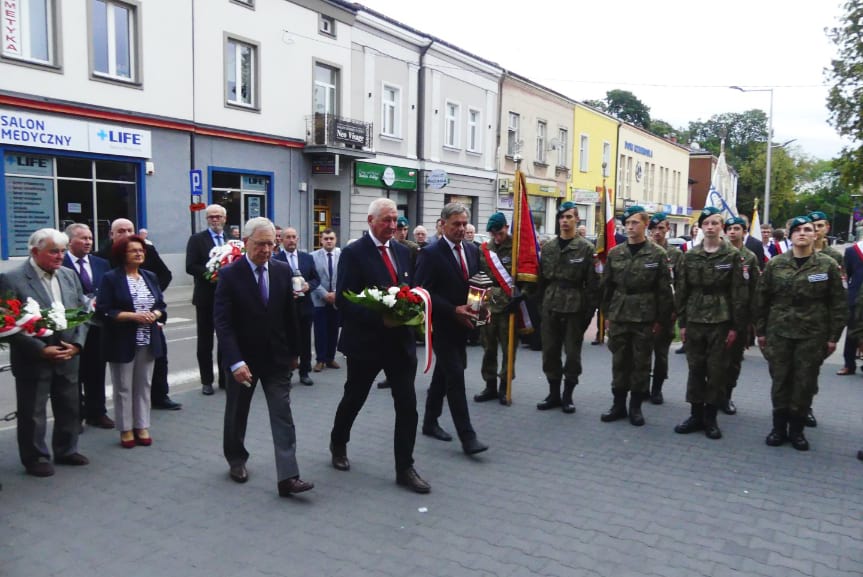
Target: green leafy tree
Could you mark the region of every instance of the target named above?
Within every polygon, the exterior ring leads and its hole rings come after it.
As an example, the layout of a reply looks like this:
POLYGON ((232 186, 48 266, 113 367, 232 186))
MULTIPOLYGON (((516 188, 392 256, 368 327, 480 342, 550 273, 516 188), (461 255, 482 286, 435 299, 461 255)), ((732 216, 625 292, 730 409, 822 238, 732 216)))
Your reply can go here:
POLYGON ((606 92, 605 100, 606 106, 606 111, 610 114, 622 120, 646 129, 650 128, 650 108, 629 91, 616 89, 606 92))
POLYGON ((688 141, 688 131, 681 128, 676 128, 666 121, 659 119, 651 119, 649 130, 652 133, 663 138, 674 139, 681 144, 686 144, 688 141))

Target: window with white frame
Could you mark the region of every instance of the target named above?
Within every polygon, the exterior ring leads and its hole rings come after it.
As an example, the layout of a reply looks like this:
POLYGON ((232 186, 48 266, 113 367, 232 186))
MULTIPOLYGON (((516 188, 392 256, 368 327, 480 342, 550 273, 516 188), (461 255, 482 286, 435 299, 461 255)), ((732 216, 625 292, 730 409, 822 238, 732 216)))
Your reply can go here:
POLYGON ((459 124, 460 108, 458 104, 451 102, 446 102, 445 127, 445 146, 454 148, 459 146, 459 124))
POLYGON ((52 65, 56 63, 55 48, 55 37, 56 23, 55 0, 4 0, 2 19, 2 56, 36 63, 52 65))
POLYGON ((314 113, 319 114, 336 115, 338 112, 338 86, 339 72, 336 68, 316 62, 314 76, 314 113))
POLYGON ((568 168, 569 163, 568 152, 568 129, 560 128, 558 132, 557 157, 556 166, 563 168, 568 168))
POLYGON ((580 134, 579 161, 579 170, 582 172, 588 172, 589 168, 589 136, 585 134, 580 134))
POLYGON ((472 152, 481 152, 482 143, 481 140, 481 112, 476 109, 469 109, 468 116, 468 134, 467 149, 472 152))
POLYGON ((537 121, 536 142, 536 151, 535 162, 542 163, 546 163, 546 151, 547 129, 547 122, 540 120, 537 121))
POLYGON ((232 38, 227 38, 225 46, 225 97, 228 104, 251 108, 257 107, 257 68, 258 64, 257 49, 255 45, 232 38))
POLYGON ((394 86, 384 85, 382 91, 381 130, 381 134, 386 136, 395 137, 400 137, 400 89, 394 86))
POLYGON ((138 32, 137 15, 137 5, 117 0, 92 0, 91 9, 92 20, 91 25, 92 71, 95 76, 126 81, 136 81, 138 64, 137 43, 138 32))
POLYGON ((335 20, 333 17, 321 14, 319 17, 319 32, 327 36, 334 37, 336 36, 336 25, 335 20))
POLYGON ((611 144, 604 140, 603 145, 602 161, 604 167, 602 176, 606 178, 610 176, 611 158, 611 144))
POLYGON ((507 156, 514 156, 519 153, 520 142, 520 115, 513 112, 509 112, 508 117, 507 142, 507 156))

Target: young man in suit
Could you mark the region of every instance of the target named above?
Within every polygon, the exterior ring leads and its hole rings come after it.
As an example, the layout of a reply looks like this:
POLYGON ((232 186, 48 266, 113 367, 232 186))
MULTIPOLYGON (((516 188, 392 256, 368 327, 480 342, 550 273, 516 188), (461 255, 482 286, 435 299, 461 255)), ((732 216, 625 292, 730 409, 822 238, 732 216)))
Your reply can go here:
POLYGON ((745 224, 745 231, 744 246, 755 254, 758 262, 759 269, 762 271, 766 262, 764 256, 764 246, 761 240, 756 238, 750 234, 750 220, 744 215, 740 215, 745 224))
POLYGON ((343 296, 347 289, 357 294, 365 288, 412 284, 413 270, 408 249, 393 240, 399 212, 391 199, 379 198, 370 203, 367 219, 369 230, 366 235, 345 247, 339 258, 336 306, 342 313, 342 330, 337 349, 347 356, 347 378, 331 432, 331 446, 332 464, 337 470, 348 471, 350 466, 346 450, 352 426, 367 397, 376 375, 383 370, 390 384, 396 416, 394 438, 394 446, 397 483, 419 493, 429 493, 430 487, 414 469, 413 453, 418 419, 414 383, 417 363, 415 339, 410 327, 392 325, 380 315, 360 305, 352 303, 343 296))
POLYGON ((303 385, 310 386, 314 384, 309 375, 311 368, 311 332, 314 315, 314 307, 309 294, 320 286, 320 280, 317 273, 313 257, 309 253, 298 250, 299 237, 296 229, 289 227, 282 230, 283 250, 273 258, 288 263, 294 275, 298 269, 304 280, 301 289, 293 291, 298 315, 299 339, 299 354, 300 358, 299 367, 300 381, 303 385))
MULTIPOLYGON (((87 338, 79 362, 79 379, 80 417, 92 426, 105 429, 114 429, 115 422, 107 415, 105 389, 106 363, 101 354, 101 322, 95 317, 88 322, 87 338)), ((92 301, 96 296, 104 274, 110 270, 110 265, 106 260, 92 254, 93 240, 92 233, 88 225, 81 223, 73 223, 66 228, 65 233, 69 239, 68 250, 63 259, 63 266, 73 271, 78 275, 85 297, 92 301)))
MULTIPOLYGON (((28 474, 38 477, 48 477, 54 474, 50 453, 45 441, 47 426, 47 404, 50 397, 54 419, 52 442, 54 464, 78 466, 89 464, 89 460, 78 452, 78 437, 80 429, 78 384, 79 355, 85 344, 87 325, 83 324, 74 328, 58 332, 46 337, 36 337, 20 332, 9 338, 11 367, 15 380, 17 403, 17 436, 20 459, 28 474)), ((69 239, 65 234, 51 228, 42 228, 31 234, 28 242, 30 257, 18 267, 0 276, 0 294, 19 299, 23 303, 31 296, 43 309, 51 307, 53 302, 61 302, 67 309, 80 307, 84 301, 81 285, 75 273, 62 266, 69 239)))
POLYGON ((438 419, 441 415, 444 397, 448 400, 450 410, 464 453, 471 455, 487 450, 488 446, 480 442, 471 424, 465 389, 464 372, 466 368, 466 341, 474 327, 467 301, 469 289, 468 279, 479 271, 479 251, 471 242, 464 242, 465 230, 470 218, 470 212, 462 203, 448 203, 441 212, 441 238, 420 252, 415 278, 416 284, 425 288, 431 294, 433 315, 433 349, 436 356, 435 368, 428 392, 422 430, 423 434, 444 441, 451 441, 452 437, 438 425, 438 419))
MULTIPOLYGON (((226 218, 226 208, 217 204, 212 204, 205 209, 208 228, 189 237, 186 249, 186 272, 194 278, 193 302, 196 312, 197 347, 197 358, 202 386, 202 395, 214 395, 213 347, 214 343, 213 307, 216 283, 205 278, 206 264, 210 258, 210 252, 214 247, 224 245, 228 239, 225 238, 224 229, 226 218)), ((218 375, 218 387, 225 389, 225 376, 222 370, 222 364, 217 351, 218 375)))
POLYGON ((339 312, 335 307, 338 263, 341 249, 336 246, 337 238, 335 231, 330 227, 321 232, 320 237, 322 248, 312 253, 315 269, 319 278, 319 286, 310 292, 312 303, 314 307, 314 327, 316 358, 316 363, 312 370, 319 373, 325 367, 336 369, 341 368, 335 359, 339 320, 339 312))
POLYGON ((266 397, 275 451, 279 495, 285 497, 312 489, 313 484, 300 479, 295 452, 296 438, 290 400, 290 371, 296 363, 297 346, 295 309, 290 267, 279 261, 270 259, 275 242, 275 230, 271 221, 259 216, 248 221, 244 227, 245 257, 221 270, 214 301, 214 321, 225 368, 231 375, 227 382, 224 427, 224 453, 230 468, 230 476, 235 482, 244 483, 249 479, 245 464, 249 456, 244 441, 250 406, 256 383, 260 381, 266 397))

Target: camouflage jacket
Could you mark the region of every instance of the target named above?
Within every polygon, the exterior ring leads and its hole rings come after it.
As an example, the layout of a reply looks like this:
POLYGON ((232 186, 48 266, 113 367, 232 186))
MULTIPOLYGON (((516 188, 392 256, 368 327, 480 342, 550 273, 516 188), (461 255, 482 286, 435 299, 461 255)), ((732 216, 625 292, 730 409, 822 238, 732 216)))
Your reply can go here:
POLYGON ((768 337, 772 334, 791 339, 805 339, 814 338, 837 342, 847 321, 847 302, 840 271, 834 260, 828 256, 819 252, 814 253, 802 266, 798 265, 790 251, 770 259, 766 266, 757 289, 756 335, 768 337))
POLYGON ((642 248, 633 256, 627 244, 618 245, 609 252, 602 276, 602 311, 608 320, 621 322, 670 323, 673 310, 673 295, 671 281, 671 266, 666 251, 658 245, 648 240, 642 248))
MULTIPOLYGON (((490 292, 489 311, 493 314, 501 314, 511 299, 501 287, 496 278, 481 246, 480 247, 480 271, 486 274, 492 281, 494 285, 490 292)), ((492 241, 487 242, 487 246, 490 252, 494 252, 508 272, 512 275, 512 237, 508 236, 506 240, 499 246, 492 241)), ((518 282, 517 285, 528 297, 534 293, 533 288, 536 283, 524 283, 518 282)))
POLYGON ((410 252, 411 259, 413 264, 416 265, 417 255, 420 250, 420 246, 416 243, 407 239, 403 240, 398 240, 399 243, 407 248, 410 252))
POLYGON ((735 330, 742 331, 749 321, 750 306, 748 288, 743 272, 743 259, 739 251, 725 240, 717 251, 710 253, 705 250, 703 242, 685 253, 676 296, 679 326, 684 329, 688 322, 709 324, 730 323, 735 330))
POLYGON ((746 324, 754 324, 756 313, 756 291, 759 280, 762 273, 758 261, 758 257, 749 249, 744 246, 738 249, 743 259, 742 266, 742 274, 747 287, 748 300, 749 304, 749 318, 746 324))
POLYGON ((562 251, 557 236, 543 244, 541 256, 540 290, 542 295, 542 313, 552 312, 593 314, 599 302, 599 278, 596 270, 594 254, 595 248, 591 243, 580 237, 574 237, 562 251))

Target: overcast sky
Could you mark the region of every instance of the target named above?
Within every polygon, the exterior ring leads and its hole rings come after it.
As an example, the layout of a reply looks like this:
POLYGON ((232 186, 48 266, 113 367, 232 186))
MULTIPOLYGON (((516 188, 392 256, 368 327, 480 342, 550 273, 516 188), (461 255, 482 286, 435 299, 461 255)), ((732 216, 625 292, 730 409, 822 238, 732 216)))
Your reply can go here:
POLYGON ((630 90, 650 108, 651 116, 684 128, 691 120, 705 120, 717 113, 769 108, 769 92, 743 93, 728 89, 730 85, 755 88, 774 88, 774 141, 797 140, 792 146, 807 155, 828 159, 838 154, 843 142, 827 122, 826 89, 823 72, 836 52, 823 30, 836 24, 842 11, 838 0, 730 0, 712 3, 687 0, 533 0, 525 3, 494 0, 360 0, 363 5, 431 34, 577 100, 601 99, 610 88, 630 90))

